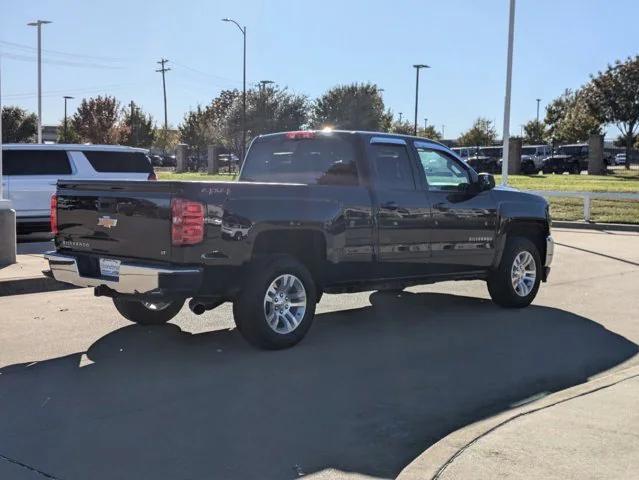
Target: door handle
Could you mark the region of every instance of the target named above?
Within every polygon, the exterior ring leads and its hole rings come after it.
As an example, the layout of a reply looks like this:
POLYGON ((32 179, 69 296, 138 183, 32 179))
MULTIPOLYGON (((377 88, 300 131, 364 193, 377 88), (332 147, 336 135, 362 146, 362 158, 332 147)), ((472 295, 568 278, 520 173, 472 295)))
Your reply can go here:
POLYGON ((382 204, 381 205, 382 208, 390 210, 396 210, 399 208, 398 204, 394 201, 389 201, 382 204))

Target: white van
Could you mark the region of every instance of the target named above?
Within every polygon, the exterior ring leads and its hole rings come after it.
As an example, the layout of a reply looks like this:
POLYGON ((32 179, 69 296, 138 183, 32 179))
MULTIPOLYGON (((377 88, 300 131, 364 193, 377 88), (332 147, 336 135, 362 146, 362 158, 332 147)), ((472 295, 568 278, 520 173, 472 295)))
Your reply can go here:
POLYGON ((55 144, 3 144, 2 177, 4 196, 12 201, 12 206, 16 211, 18 233, 28 233, 38 231, 50 231, 50 200, 56 188, 56 184, 59 179, 132 180, 156 180, 155 174, 146 150, 137 148, 105 145, 55 144))

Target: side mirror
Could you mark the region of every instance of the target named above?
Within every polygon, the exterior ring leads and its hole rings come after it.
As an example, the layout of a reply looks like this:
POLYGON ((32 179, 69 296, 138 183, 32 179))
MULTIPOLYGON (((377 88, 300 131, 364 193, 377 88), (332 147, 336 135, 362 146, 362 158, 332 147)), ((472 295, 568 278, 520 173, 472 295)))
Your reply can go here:
POLYGON ((493 189, 495 186, 495 180, 493 175, 488 173, 478 173, 478 185, 480 191, 485 191, 493 189))

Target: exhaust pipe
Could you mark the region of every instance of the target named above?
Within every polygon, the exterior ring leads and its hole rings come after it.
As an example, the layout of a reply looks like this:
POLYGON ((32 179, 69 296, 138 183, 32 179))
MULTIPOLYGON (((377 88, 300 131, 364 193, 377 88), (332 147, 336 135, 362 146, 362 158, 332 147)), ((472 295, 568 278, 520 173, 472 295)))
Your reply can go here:
POLYGON ((194 314, 199 315, 203 314, 206 311, 214 309, 226 301, 222 298, 216 299, 213 301, 206 302, 192 298, 189 302, 189 308, 194 314))
POLYGON ((192 312, 197 315, 201 315, 207 310, 205 304, 195 299, 191 299, 189 302, 189 307, 192 312))

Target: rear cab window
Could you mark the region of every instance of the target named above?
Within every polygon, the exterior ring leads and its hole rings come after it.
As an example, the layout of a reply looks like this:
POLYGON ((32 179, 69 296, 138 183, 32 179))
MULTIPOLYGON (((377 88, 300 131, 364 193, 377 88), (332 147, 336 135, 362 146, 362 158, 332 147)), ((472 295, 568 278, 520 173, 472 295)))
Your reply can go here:
POLYGON ((96 172, 105 173, 153 173, 153 169, 149 158, 144 152, 129 152, 85 150, 81 153, 83 153, 92 167, 96 172))
POLYGON ((378 188, 393 190, 415 190, 416 186, 415 179, 407 146, 403 144, 396 144, 376 143, 369 146, 369 156, 372 166, 375 171, 375 183, 378 188))
POLYGON ((260 137, 254 141, 249 151, 239 179, 239 181, 285 183, 299 183, 313 185, 358 185, 357 155, 353 135, 339 132, 324 132, 304 131, 260 137))
POLYGON ((29 176, 40 175, 68 175, 72 174, 72 168, 66 151, 62 150, 45 150, 25 149, 23 150, 3 149, 3 158, 2 171, 3 175, 25 175, 29 176))

